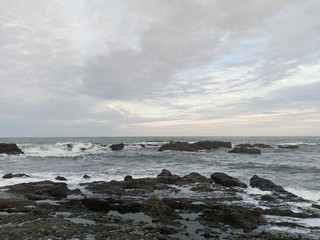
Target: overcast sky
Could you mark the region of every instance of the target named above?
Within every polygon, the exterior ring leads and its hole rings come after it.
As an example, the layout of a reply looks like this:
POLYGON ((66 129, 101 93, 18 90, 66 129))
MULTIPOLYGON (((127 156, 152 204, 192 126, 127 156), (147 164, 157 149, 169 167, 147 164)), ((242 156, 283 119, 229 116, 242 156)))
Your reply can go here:
POLYGON ((33 136, 132 136, 189 135, 229 136, 244 135, 320 135, 320 0, 133 0, 0 0, 0 137, 33 136))

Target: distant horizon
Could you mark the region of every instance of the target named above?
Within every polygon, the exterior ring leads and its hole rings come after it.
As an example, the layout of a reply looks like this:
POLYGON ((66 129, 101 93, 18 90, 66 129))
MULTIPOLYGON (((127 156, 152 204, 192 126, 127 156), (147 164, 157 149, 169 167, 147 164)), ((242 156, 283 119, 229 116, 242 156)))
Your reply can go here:
POLYGON ((303 1, 249 0, 238 1, 174 0, 133 1, 113 0, 108 1, 90 0, 12 0, 0 2, 0 40, 1 44, 0 67, 1 88, 0 101, 0 134, 7 137, 76 136, 272 136, 320 136, 320 0, 303 1))
POLYGON ((237 135, 231 136, 233 135, 217 136, 213 136, 215 135, 210 136, 190 135, 182 135, 178 136, 172 135, 171 136, 167 135, 162 135, 164 136, 159 135, 157 136, 45 136, 41 137, 37 136, 31 137, 26 136, 6 137, 0 137, 0 139, 17 138, 145 138, 149 138, 174 137, 214 137, 212 138, 219 137, 294 137, 292 138, 297 137, 320 137, 320 136, 315 135, 311 135, 307 136, 306 135, 296 136, 272 135, 264 135, 266 136, 258 135, 250 135, 252 136, 246 135, 248 136, 242 135, 244 136, 237 135))

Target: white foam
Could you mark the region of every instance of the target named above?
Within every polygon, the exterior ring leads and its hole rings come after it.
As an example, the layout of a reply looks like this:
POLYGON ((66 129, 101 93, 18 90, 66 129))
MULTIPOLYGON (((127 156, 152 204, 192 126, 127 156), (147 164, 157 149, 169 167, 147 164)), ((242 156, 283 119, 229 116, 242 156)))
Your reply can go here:
POLYGON ((249 187, 245 189, 246 193, 249 195, 270 195, 273 193, 270 191, 263 191, 257 188, 252 188, 251 186, 247 186, 249 187))
POLYGON ((290 188, 286 188, 286 190, 294 194, 307 200, 316 201, 320 201, 320 192, 318 191, 313 191, 302 189, 304 190, 300 189, 290 188))

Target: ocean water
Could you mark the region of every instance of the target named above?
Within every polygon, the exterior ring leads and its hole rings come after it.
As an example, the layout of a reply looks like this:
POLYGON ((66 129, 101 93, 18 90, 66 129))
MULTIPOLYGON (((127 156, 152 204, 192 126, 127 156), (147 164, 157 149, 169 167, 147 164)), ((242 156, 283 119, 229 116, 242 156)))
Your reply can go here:
POLYGON ((5 154, 0 154, 0 178, 7 173, 22 173, 29 174, 29 178, 0 179, 0 187, 23 182, 46 180, 55 181, 55 176, 63 176, 68 179, 67 183, 70 189, 78 187, 80 183, 98 181, 123 180, 126 175, 130 175, 135 178, 150 177, 155 177, 165 168, 178 175, 183 176, 192 172, 197 172, 207 177, 216 172, 223 172, 235 177, 248 184, 250 179, 254 175, 269 179, 282 186, 287 190, 306 199, 319 202, 320 198, 320 137, 109 137, 91 138, 0 138, 0 142, 7 143, 17 143, 26 155, 9 156, 5 154), (161 145, 172 140, 192 142, 203 140, 212 140, 231 141, 233 145, 244 143, 262 143, 272 145, 274 149, 261 149, 261 155, 238 154, 227 153, 230 149, 222 148, 210 151, 192 152, 181 152, 171 151, 159 152, 158 150, 161 145), (125 143, 125 148, 121 151, 113 151, 108 147, 111 143, 125 143), (298 144, 300 149, 280 149, 276 146, 286 144, 298 144), (90 179, 83 179, 84 174, 90 175, 90 179), (72 144, 74 148, 69 148, 67 144, 72 144), (140 144, 146 144, 145 148, 141 148, 140 144))

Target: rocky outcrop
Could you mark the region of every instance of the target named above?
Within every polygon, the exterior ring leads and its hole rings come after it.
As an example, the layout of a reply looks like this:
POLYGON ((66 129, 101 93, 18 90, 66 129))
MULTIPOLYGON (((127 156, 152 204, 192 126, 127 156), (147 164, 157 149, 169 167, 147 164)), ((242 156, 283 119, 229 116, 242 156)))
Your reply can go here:
POLYGON ((285 191, 282 186, 278 185, 277 185, 270 180, 269 179, 261 178, 256 175, 254 175, 250 180, 250 186, 253 187, 258 188, 263 191, 270 191, 285 192, 285 191))
POLYGON ((236 147, 232 150, 227 153, 233 153, 248 154, 261 154, 261 150, 257 148, 251 148, 247 147, 241 146, 240 147, 236 147))
POLYGON ((268 179, 258 177, 260 176, 254 175, 250 180, 250 186, 253 187, 258 188, 263 191, 270 191, 276 196, 281 199, 285 199, 289 201, 296 201, 298 200, 303 201, 303 199, 295 195, 290 192, 286 191, 282 186, 278 185, 277 185, 270 180, 268 179))
POLYGON ((42 181, 40 182, 24 183, 13 185, 8 187, 8 191, 12 193, 19 194, 23 195, 27 197, 36 195, 40 196, 58 198, 63 198, 67 197, 67 195, 72 193, 72 191, 68 189, 66 183, 56 183, 49 181, 42 181))
POLYGON ((184 151, 195 152, 201 150, 205 149, 204 148, 198 145, 187 143, 189 142, 172 142, 165 144, 160 147, 158 151, 172 150, 175 151, 184 151))
POLYGON ((213 149, 222 148, 220 147, 226 148, 230 148, 232 147, 231 142, 217 141, 200 141, 195 143, 192 145, 197 145, 203 148, 204 149, 210 150, 213 149))
POLYGON ((67 179, 65 177, 61 176, 57 176, 55 179, 59 181, 67 181, 67 179))
POLYGON ((299 149, 299 146, 297 145, 279 145, 278 148, 287 149, 299 149))
POLYGON ((211 175, 211 179, 213 179, 217 185, 218 184, 219 184, 225 187, 236 187, 247 188, 247 185, 239 180, 228 175, 224 173, 220 172, 216 172, 211 175))
POLYGON ((172 174, 169 170, 165 169, 164 168, 160 174, 158 174, 158 177, 168 177, 172 176, 172 174))
POLYGON ((22 173, 17 174, 9 173, 7 174, 6 174, 1 178, 6 179, 16 178, 23 177, 31 177, 29 175, 22 173))
POLYGON ((119 151, 123 149, 124 149, 124 144, 122 143, 118 144, 113 144, 108 147, 112 148, 110 149, 114 151, 119 151))
POLYGON ((239 147, 254 148, 261 148, 259 149, 264 148, 274 148, 270 145, 262 144, 263 143, 260 143, 256 144, 239 144, 234 147, 239 147))
POLYGON ((183 142, 172 142, 162 145, 159 149, 159 151, 169 150, 178 151, 187 151, 194 152, 202 150, 207 150, 216 149, 222 147, 227 148, 231 148, 231 142, 215 141, 200 141, 198 142, 193 143, 183 142))
POLYGON ((16 155, 20 154, 24 154, 24 153, 16 144, 12 143, 6 144, 8 143, 0 143, 0 154, 16 155))

